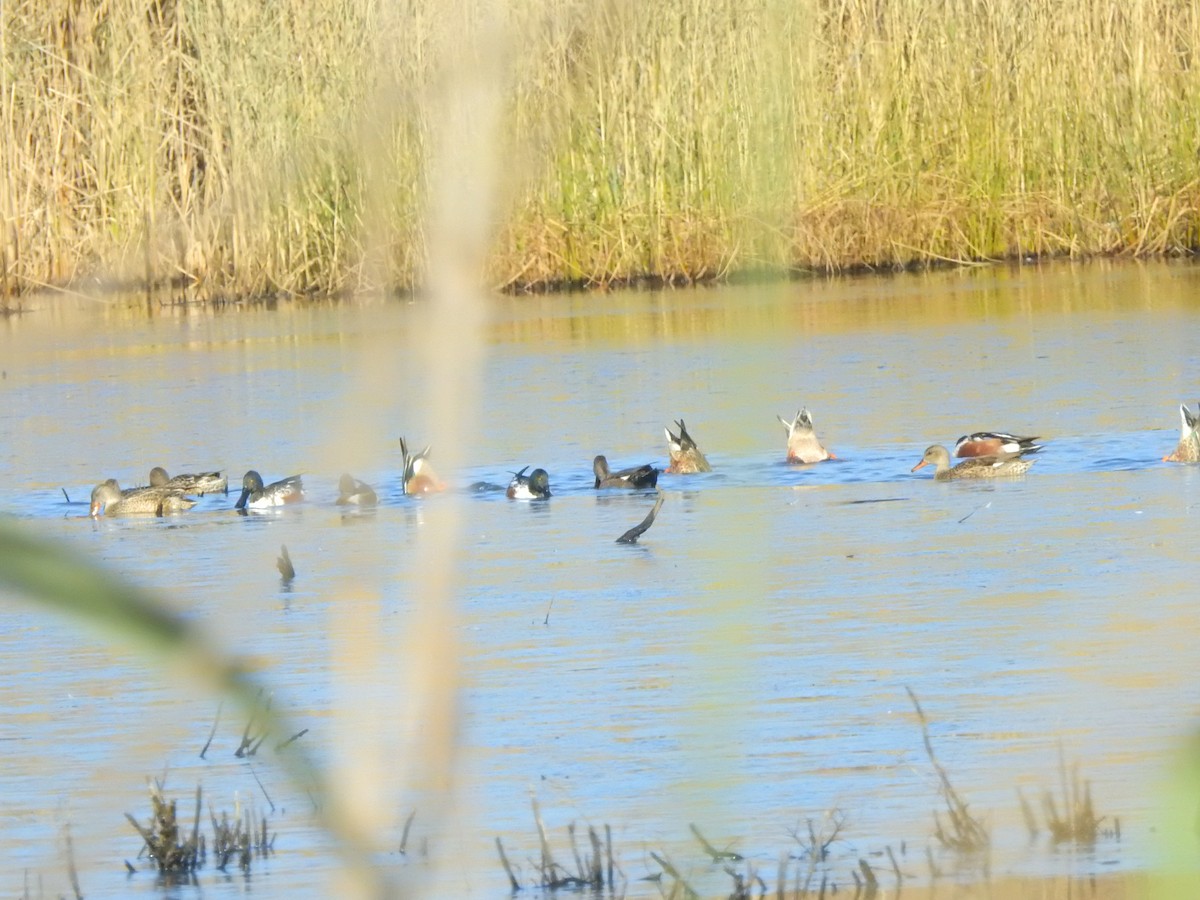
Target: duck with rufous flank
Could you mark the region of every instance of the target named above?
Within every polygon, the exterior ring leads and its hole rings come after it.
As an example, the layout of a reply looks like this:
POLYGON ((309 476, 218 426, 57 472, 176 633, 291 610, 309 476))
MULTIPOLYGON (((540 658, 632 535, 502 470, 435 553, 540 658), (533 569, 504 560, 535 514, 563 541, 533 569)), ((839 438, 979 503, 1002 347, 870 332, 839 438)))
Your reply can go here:
POLYGON ((417 496, 444 491, 446 486, 439 478, 429 461, 431 447, 427 446, 417 454, 410 454, 405 439, 400 437, 403 467, 402 484, 403 493, 417 496))
POLYGON ((297 502, 304 498, 302 475, 295 475, 264 485, 262 478, 256 470, 250 470, 244 475, 241 494, 235 506, 239 511, 246 508, 259 509, 285 505, 297 502))
POLYGON ((668 444, 670 463, 665 472, 673 474, 691 474, 711 471, 711 467, 707 460, 687 431, 684 421, 680 419, 675 423, 680 432, 676 436, 669 428, 665 428, 668 444))
POLYGON ((825 448, 815 435, 811 413, 806 408, 802 408, 790 423, 781 416, 777 417, 788 433, 787 452, 787 462, 792 463, 802 463, 807 464, 837 458, 835 454, 825 448))
POLYGON ((1163 457, 1163 461, 1190 463, 1200 462, 1200 404, 1194 416, 1184 403, 1180 407, 1181 421, 1180 439, 1175 450, 1170 454, 1163 457))
POLYGON ((337 505, 373 506, 377 505, 377 495, 370 485, 358 480, 347 473, 342 475, 339 481, 339 498, 335 501, 337 505))
POLYGON ((958 458, 967 458, 1003 455, 1028 455, 1036 453, 1043 447, 1035 442, 1041 439, 1037 436, 1025 437, 1002 432, 977 432, 960 437, 955 444, 954 456, 958 458))

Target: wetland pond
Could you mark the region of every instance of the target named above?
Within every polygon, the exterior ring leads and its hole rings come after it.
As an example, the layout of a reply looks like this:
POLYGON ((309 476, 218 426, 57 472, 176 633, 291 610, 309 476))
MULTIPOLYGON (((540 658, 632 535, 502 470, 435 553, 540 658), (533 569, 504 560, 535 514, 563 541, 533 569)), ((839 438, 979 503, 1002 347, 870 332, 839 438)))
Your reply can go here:
MULTIPOLYGON (((1200 467, 1160 462, 1178 440, 1179 403, 1200 398, 1200 267, 1105 262, 658 292, 491 299, 482 378, 460 469, 440 471, 451 490, 423 501, 401 495, 399 438, 433 441, 417 303, 288 303, 203 310, 32 298, 27 312, 0 320, 0 509, 34 534, 59 542, 154 590, 252 664, 317 757, 343 768, 363 762, 405 771, 415 723, 356 721, 351 675, 360 641, 404 648, 423 559, 421 532, 440 504, 458 504, 462 523, 454 626, 461 655, 453 807, 431 817, 400 787, 389 845, 413 809, 413 852, 384 854, 381 865, 414 870, 420 896, 503 897, 509 888, 492 842, 498 835, 527 880, 539 847, 529 801, 535 796, 561 861, 570 861, 566 824, 609 824, 629 897, 658 896, 652 852, 664 855, 710 895, 729 890, 729 877, 705 859, 688 829, 693 822, 715 846, 733 846, 773 881, 780 853, 801 851, 790 832, 839 809, 846 817, 830 861, 835 881, 848 883, 856 860, 894 850, 906 875, 927 877, 938 785, 906 687, 921 699, 939 761, 992 833, 991 872, 1027 876, 1145 870, 1157 864, 1156 836, 1170 769, 1200 713, 1195 575, 1200 467), (82 501, 103 477, 140 485, 153 465, 176 471, 257 469, 268 480, 305 472, 307 502, 265 515, 236 516, 235 493, 207 497, 182 517, 88 520, 82 501), (1026 477, 990 482, 934 483, 927 469, 910 474, 925 447, 980 429, 1042 436, 1045 448, 1026 477), (594 492, 590 460, 603 452, 614 466, 667 462, 663 428, 681 417, 713 465, 711 474, 660 477, 666 500, 656 525, 633 547, 612 542, 650 508, 654 496, 594 492), (1016 789, 1034 804, 1058 785, 1060 756, 1090 782, 1097 813, 1120 818, 1121 835, 1072 852, 1028 840, 1016 789), (789 467, 781 424, 806 405, 836 461, 789 467), (525 464, 548 469, 554 497, 538 505, 467 490, 475 482, 501 483, 525 464), (376 486, 379 508, 349 513, 333 504, 343 470, 376 486), (286 587, 274 567, 282 543, 299 571, 286 587), (383 354, 387 378, 366 371, 383 354)), ((266 759, 234 758, 244 725, 227 703, 207 758, 199 759, 220 700, 127 648, 8 596, 0 638, 0 872, 65 894, 64 825, 87 898, 161 894, 123 813, 148 817, 147 778, 162 778, 187 822, 198 782, 214 810, 268 812, 276 850, 245 878, 206 870, 171 896, 331 896, 338 860, 310 818, 311 802, 266 759)), ((411 675, 400 658, 381 676, 376 702, 406 695, 411 675)))

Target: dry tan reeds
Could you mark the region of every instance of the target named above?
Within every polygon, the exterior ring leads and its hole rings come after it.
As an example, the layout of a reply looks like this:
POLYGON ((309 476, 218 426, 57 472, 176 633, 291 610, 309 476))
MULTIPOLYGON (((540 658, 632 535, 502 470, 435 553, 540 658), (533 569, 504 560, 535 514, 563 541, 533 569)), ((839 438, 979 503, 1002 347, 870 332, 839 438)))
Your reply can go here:
MULTIPOLYGON (((1200 234, 1200 171, 1192 138, 1200 128, 1199 9, 1179 0, 1153 0, 1131 5, 1053 0, 941 3, 934 15, 926 2, 673 0, 657 3, 516 0, 504 10, 507 39, 487 51, 504 56, 500 129, 475 166, 498 168, 500 204, 477 236, 488 248, 477 276, 494 286, 605 284, 648 277, 682 283, 744 272, 901 266, 1043 254, 1176 253, 1194 249, 1200 234)), ((445 71, 435 49, 457 25, 430 0, 386 8, 368 0, 317 0, 298 10, 241 0, 218 4, 123 0, 52 0, 3 7, 1 35, 0 294, 47 285, 174 285, 191 297, 344 291, 423 284, 430 243, 427 222, 445 71)))

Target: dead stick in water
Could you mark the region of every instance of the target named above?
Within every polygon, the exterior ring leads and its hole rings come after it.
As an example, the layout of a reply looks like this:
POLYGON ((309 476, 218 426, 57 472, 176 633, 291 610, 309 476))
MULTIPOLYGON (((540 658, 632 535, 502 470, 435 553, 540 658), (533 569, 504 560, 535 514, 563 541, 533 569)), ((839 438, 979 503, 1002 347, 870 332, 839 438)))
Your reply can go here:
MULTIPOLYGON (((414 809, 407 818, 403 829, 399 849, 399 853, 407 855, 406 847, 411 827, 416 815, 416 810, 414 809)), ((501 854, 502 860, 504 855, 501 847, 501 854)))
POLYGON ((214 737, 220 718, 223 705, 223 700, 218 706, 217 713, 211 730, 207 740, 199 755, 201 759, 204 759, 214 737))
POLYGON ((520 884, 514 874, 513 870, 504 850, 500 837, 496 836, 495 841, 499 855, 505 870, 510 880, 513 893, 520 891, 520 884))
POLYGON ((252 775, 260 788, 271 809, 272 814, 277 810, 264 786, 254 769, 252 763, 247 762, 252 775))
POLYGON ((608 883, 610 890, 614 883, 613 876, 614 866, 612 848, 611 827, 607 824, 605 825, 606 841, 607 865, 608 883))
POLYGON ((543 871, 553 873, 554 865, 544 824, 540 815, 540 809, 536 797, 531 799, 533 811, 541 845, 543 871))
POLYGON ((897 860, 889 844, 886 848, 888 856, 892 864, 897 883, 897 894, 901 890, 903 880, 901 872, 899 868, 897 860))
POLYGON ((639 537, 647 531, 653 524, 657 515, 663 504, 665 496, 661 488, 658 488, 656 501, 653 508, 641 522, 621 535, 616 541, 617 543, 632 544, 637 543, 639 537))

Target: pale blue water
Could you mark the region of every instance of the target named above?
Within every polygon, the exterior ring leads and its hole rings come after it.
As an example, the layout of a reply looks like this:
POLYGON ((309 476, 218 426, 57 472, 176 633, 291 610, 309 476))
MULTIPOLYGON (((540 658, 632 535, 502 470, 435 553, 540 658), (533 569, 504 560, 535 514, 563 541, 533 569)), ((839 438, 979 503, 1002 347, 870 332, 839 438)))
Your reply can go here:
MULTIPOLYGON (((905 687, 922 699, 940 761, 994 831, 993 871, 1035 874, 1146 868, 1166 762, 1198 720, 1193 563, 1200 469, 1159 462, 1178 439, 1178 404, 1200 395, 1200 270, 1185 265, 1096 265, 670 292, 495 300, 470 466, 448 473, 452 494, 424 501, 400 495, 398 435, 423 446, 430 427, 411 305, 312 305, 182 316, 56 309, 57 300, 0 323, 0 508, 142 584, 164 590, 176 608, 252 660, 321 759, 370 754, 372 736, 338 731, 346 653, 369 634, 403 648, 431 504, 461 502, 464 519, 457 629, 463 648, 457 809, 436 825, 410 791, 398 797, 394 841, 411 806, 419 806, 412 842, 427 841, 430 856, 389 854, 383 864, 423 876, 435 862, 445 867, 418 892, 493 898, 508 890, 491 842, 498 834, 526 875, 538 848, 528 798, 537 796, 563 863, 568 821, 611 824, 630 896, 657 896, 649 851, 663 852, 716 894, 729 878, 705 862, 687 829, 694 821, 714 844, 734 843, 773 884, 779 853, 800 850, 788 831, 837 807, 848 816, 829 871, 842 884, 859 857, 893 847, 908 875, 924 877, 937 789, 905 687), (303 470, 310 498, 300 507, 240 518, 230 496, 207 497, 188 515, 160 520, 82 519, 89 488, 105 476, 140 484, 154 464, 176 471, 257 468, 268 480, 303 470), (1035 800, 1056 782, 1060 749, 1089 778, 1100 814, 1121 816, 1123 838, 1070 858, 1027 843, 1014 789, 1035 800), (1043 435, 1046 447, 1028 476, 1006 482, 939 484, 911 470, 926 445, 981 428, 1043 435), (652 506, 653 495, 594 493, 590 459, 604 451, 614 466, 666 461, 663 427, 682 416, 715 467, 711 475, 661 477, 667 498, 659 520, 634 548, 612 543, 652 506), (782 463, 786 433, 775 419, 804 405, 838 460, 801 468, 782 463), (548 468, 555 497, 539 506, 466 490, 477 480, 500 484, 524 464, 548 468), (348 513, 332 505, 343 469, 376 486, 380 508, 348 513), (363 375, 363 355, 382 345, 396 350, 396 376, 383 391, 363 375), (286 589, 273 566, 286 543, 299 573, 286 589)), ((146 778, 164 776, 188 812, 197 780, 216 809, 275 804, 276 856, 256 863, 250 883, 206 870, 181 895, 324 895, 337 860, 309 818, 310 803, 265 756, 250 765, 232 756, 245 723, 227 706, 208 760, 198 759, 219 701, 72 624, 14 602, 0 631, 0 871, 42 873, 48 890, 63 891, 61 826, 69 821, 84 894, 92 898, 158 891, 150 874, 125 875, 141 843, 120 814, 147 815, 146 778)), ((378 687, 402 695, 409 687, 401 664, 378 687)), ((407 764, 401 744, 385 744, 382 756, 407 764)))

